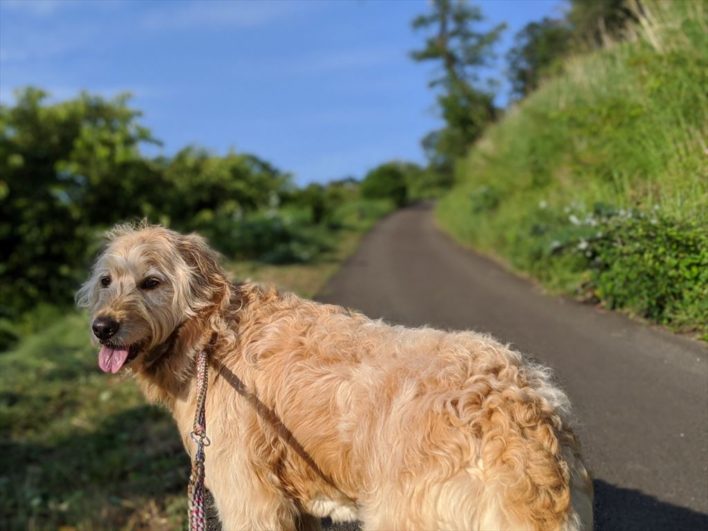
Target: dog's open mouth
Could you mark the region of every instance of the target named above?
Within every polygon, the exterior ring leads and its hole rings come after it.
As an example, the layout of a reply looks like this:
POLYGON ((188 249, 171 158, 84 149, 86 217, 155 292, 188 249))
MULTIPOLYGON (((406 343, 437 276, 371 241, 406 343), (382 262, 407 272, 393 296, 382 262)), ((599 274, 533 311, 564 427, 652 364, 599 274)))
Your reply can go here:
POLYGON ((138 354, 141 347, 138 343, 127 346, 116 345, 111 343, 103 343, 98 355, 98 365, 103 372, 115 374, 127 363, 133 360, 138 354))

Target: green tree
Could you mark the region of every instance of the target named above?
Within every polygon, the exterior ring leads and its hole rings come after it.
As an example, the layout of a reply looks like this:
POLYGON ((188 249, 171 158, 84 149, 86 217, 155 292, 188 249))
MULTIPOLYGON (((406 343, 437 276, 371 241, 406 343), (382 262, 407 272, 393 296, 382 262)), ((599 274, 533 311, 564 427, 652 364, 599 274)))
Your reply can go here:
POLYGON ((592 47, 597 48, 604 45, 607 37, 614 39, 619 39, 623 37, 624 30, 631 21, 637 21, 635 10, 642 12, 642 5, 640 0, 632 0, 633 9, 627 0, 570 0, 570 9, 566 17, 573 28, 573 32, 577 45, 582 48, 592 47))
POLYGON ((400 207, 406 205, 408 198, 408 193, 407 178, 405 168, 400 162, 389 162, 380 165, 368 172, 363 181, 361 187, 362 197, 375 199, 380 198, 391 199, 396 206, 400 207))
POLYGON ((501 24, 488 31, 479 31, 475 29, 484 19, 479 8, 461 0, 433 0, 430 13, 416 17, 412 23, 414 29, 428 32, 423 48, 410 53, 413 59, 420 62, 432 61, 439 64, 443 70, 431 80, 431 86, 441 88, 438 101, 446 127, 424 138, 425 153, 434 154, 430 161, 443 171, 451 172, 454 159, 463 155, 471 144, 478 138, 487 124, 495 119, 494 95, 488 87, 481 87, 480 70, 488 65, 493 57, 493 49, 506 25, 501 24))
POLYGON ((38 302, 69 303, 88 258, 95 233, 114 223, 143 217, 184 230, 205 229, 227 241, 244 214, 276 207, 292 187, 290 176, 254 155, 230 152, 221 157, 196 148, 186 148, 172 158, 147 159, 140 151, 142 144, 157 142, 139 122, 140 113, 128 105, 129 98, 126 94, 110 100, 82 93, 79 97, 59 103, 47 103, 48 93, 31 87, 18 93, 13 106, 0 105, 0 247, 4 251, 0 266, 0 320, 32 308, 38 302))
POLYGON ((208 222, 215 216, 237 216, 266 207, 277 206, 286 190, 290 187, 290 176, 280 171, 264 160, 249 154, 238 154, 232 151, 222 157, 213 155, 206 150, 192 146, 180 150, 171 160, 167 161, 164 171, 166 179, 174 189, 174 195, 169 210, 172 219, 181 229, 199 229, 199 221, 208 222), (190 223, 190 217, 194 218, 196 225, 190 223))
POLYGON ((108 101, 82 93, 76 100, 46 105, 48 94, 38 89, 30 88, 19 92, 14 106, 0 105, 0 246, 3 250, 3 259, 0 265, 0 317, 28 309, 37 302, 70 301, 77 267, 85 260, 92 224, 107 223, 146 213, 142 208, 144 194, 160 190, 147 184, 156 174, 140 156, 138 148, 141 143, 153 141, 149 131, 137 123, 139 113, 127 106, 127 95, 108 101))
POLYGON ((539 22, 531 22, 516 34, 514 46, 507 55, 507 59, 509 66, 509 75, 514 95, 520 98, 526 96, 537 87, 542 77, 552 66, 556 62, 570 50, 572 35, 572 28, 565 20, 545 18, 539 22))
POLYGON ((300 192, 299 202, 304 206, 309 209, 312 223, 319 224, 323 222, 329 212, 332 205, 327 200, 327 190, 322 184, 316 183, 311 183, 300 192))

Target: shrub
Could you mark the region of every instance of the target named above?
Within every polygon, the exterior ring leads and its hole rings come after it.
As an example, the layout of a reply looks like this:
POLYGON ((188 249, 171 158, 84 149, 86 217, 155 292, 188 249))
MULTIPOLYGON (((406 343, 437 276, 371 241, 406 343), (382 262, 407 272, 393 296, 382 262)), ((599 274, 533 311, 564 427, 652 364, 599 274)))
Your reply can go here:
POLYGON ((708 322, 708 236, 705 230, 695 223, 678 223, 666 218, 631 213, 627 216, 608 219, 600 236, 587 241, 586 255, 591 269, 593 286, 599 298, 605 301, 609 307, 630 308, 641 315, 663 323, 681 327, 690 327, 693 321, 698 328, 708 322))
POLYGON ((253 214, 240 219, 231 215, 218 214, 201 220, 201 224, 198 228, 199 232, 205 236, 223 253, 231 258, 253 260, 276 264, 309 262, 330 248, 323 231, 305 221, 299 220, 293 216, 287 216, 277 212, 253 214))
POLYGON ((617 209, 598 202, 589 213, 569 208, 563 212, 538 210, 529 219, 527 239, 536 243, 525 246, 516 241, 516 263, 542 277, 557 268, 559 261, 566 268, 580 274, 575 288, 585 296, 602 300, 609 308, 627 308, 640 315, 662 323, 685 328, 694 323, 708 323, 708 233, 697 223, 675 221, 656 212, 647 213, 636 210, 617 209))
POLYGON ((381 165, 370 171, 365 177, 362 183, 361 188, 362 195, 366 198, 377 199, 391 199, 398 207, 403 206, 407 203, 408 197, 408 189, 405 169, 402 165, 396 162, 390 162, 381 165))

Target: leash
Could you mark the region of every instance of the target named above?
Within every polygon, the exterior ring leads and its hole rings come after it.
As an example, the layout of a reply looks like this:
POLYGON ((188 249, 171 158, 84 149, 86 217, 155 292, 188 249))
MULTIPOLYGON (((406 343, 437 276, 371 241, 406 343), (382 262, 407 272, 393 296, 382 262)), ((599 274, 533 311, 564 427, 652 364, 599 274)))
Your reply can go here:
MULTIPOLYGON (((205 482, 205 448, 212 443, 206 434, 205 402, 208 383, 208 355, 216 340, 216 333, 214 333, 208 345, 199 352, 196 362, 197 376, 197 401, 193 429, 190 435, 196 445, 196 449, 192 465, 188 490, 189 510, 188 508, 189 531, 206 531, 205 482)), ((327 482, 349 499, 353 501, 350 497, 335 485, 333 481, 322 473, 317 465, 297 443, 289 431, 284 435, 281 431, 277 431, 280 437, 290 441, 297 453, 327 482)), ((240 381, 230 372, 226 371, 227 380, 236 390, 248 398, 240 381)), ((262 404, 256 403, 256 409, 263 411, 262 404)), ((269 419, 274 426, 278 425, 277 420, 269 419)), ((251 400, 258 401, 254 395, 251 400)))
MULTIPOLYGON (((208 346, 199 352, 196 362, 197 370, 197 404, 193 426, 193 430, 190 435, 196 445, 196 449, 192 465, 188 490, 189 513, 189 531, 206 531, 205 489, 204 485, 205 473, 204 469, 205 453, 204 448, 210 445, 210 441, 206 434, 205 402, 208 383, 208 346)), ((215 333, 209 344, 210 347, 215 341, 215 333)))

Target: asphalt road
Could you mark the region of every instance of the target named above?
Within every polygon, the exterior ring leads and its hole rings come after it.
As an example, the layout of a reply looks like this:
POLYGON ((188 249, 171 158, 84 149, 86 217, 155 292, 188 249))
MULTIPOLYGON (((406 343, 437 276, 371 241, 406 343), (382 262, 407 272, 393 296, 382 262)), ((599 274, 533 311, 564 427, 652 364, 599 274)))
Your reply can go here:
POLYGON ((544 295, 536 285, 510 274, 490 260, 458 246, 435 227, 429 205, 421 205, 396 212, 381 222, 364 239, 360 248, 334 276, 318 299, 358 309, 371 317, 412 326, 425 324, 446 329, 472 329, 489 333, 554 368, 558 380, 574 403, 576 429, 582 441, 586 458, 596 483, 596 529, 641 530, 708 530, 708 350, 704 345, 630 320, 623 316, 561 298, 544 295))

